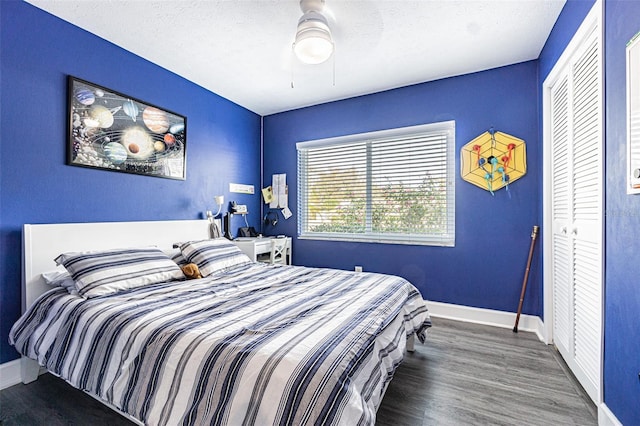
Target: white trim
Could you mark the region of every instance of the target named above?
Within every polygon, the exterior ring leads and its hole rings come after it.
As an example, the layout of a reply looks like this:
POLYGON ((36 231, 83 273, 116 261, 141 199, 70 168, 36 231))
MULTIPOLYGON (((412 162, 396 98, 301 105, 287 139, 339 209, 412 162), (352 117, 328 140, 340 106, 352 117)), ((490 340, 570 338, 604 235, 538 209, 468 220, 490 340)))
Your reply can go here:
MULTIPOLYGON (((553 262, 552 258, 553 222, 549 206, 551 198, 551 158, 549 144, 551 137, 551 119, 550 114, 551 88, 563 74, 571 59, 587 37, 597 28, 598 34, 598 49, 600 53, 600 83, 602 90, 602 108, 599 126, 601 133, 603 133, 605 117, 604 104, 604 24, 603 20, 604 12, 604 0, 596 0, 589 12, 542 84, 543 106, 543 259, 543 310, 546 321, 543 326, 543 335, 547 344, 553 344, 553 325, 554 321, 553 302, 553 262)), ((604 256, 601 251, 602 271, 601 283, 602 287, 601 300, 601 333, 600 366, 597 388, 590 392, 584 381, 585 376, 575 369, 575 364, 573 360, 565 360, 594 402, 598 406, 603 402, 604 319, 604 256)), ((601 151, 604 156, 604 134, 601 135, 601 151)), ((601 243, 605 242, 603 225, 601 243)), ((602 194, 601 205, 604 205, 604 194, 602 194)), ((604 221, 604 209, 601 217, 604 221)))
POLYGON ((129 222, 74 223, 50 224, 23 224, 23 285, 22 289, 23 305, 23 312, 42 294, 51 288, 42 279, 41 274, 55 268, 54 259, 61 253, 127 247, 145 247, 154 246, 162 250, 170 251, 175 243, 184 241, 206 239, 210 238, 210 221, 204 220, 149 221, 129 222))
POLYGON ((611 412, 604 402, 598 406, 598 426, 622 426, 622 424, 612 412, 611 412))
MULTIPOLYGON (((627 148, 626 152, 627 156, 626 162, 627 168, 626 173, 627 177, 626 194, 640 194, 640 188, 634 188, 634 184, 638 183, 637 179, 632 176, 632 160, 638 160, 632 156, 640 147, 636 146, 632 150, 632 145, 636 144, 640 145, 640 140, 634 132, 637 126, 633 124, 635 117, 634 112, 639 115, 638 107, 632 100, 639 89, 635 86, 640 83, 637 70, 632 69, 634 63, 632 57, 632 50, 636 51, 640 50, 640 33, 637 33, 628 43, 626 49, 626 115, 627 121, 626 138, 627 148)), ((634 56, 639 54, 637 52, 634 56)))
MULTIPOLYGON (((601 33, 603 27, 601 18, 603 5, 601 0, 597 0, 584 20, 542 84, 543 100, 543 202, 547 202, 551 197, 550 182, 550 172, 551 157, 546 145, 551 136, 551 118, 548 110, 551 100, 551 88, 561 76, 561 72, 567 65, 570 59, 580 46, 583 40, 590 34, 594 27, 599 26, 601 33)), ((549 339, 549 345, 552 341, 553 335, 553 290, 551 285, 553 281, 551 271, 548 266, 552 264, 548 254, 551 253, 552 231, 550 209, 545 209, 543 205, 543 264, 545 265, 543 273, 544 290, 543 311, 547 320, 545 324, 545 334, 549 339)))
MULTIPOLYGON (((298 235, 300 239, 392 244, 426 245, 433 246, 455 246, 455 120, 441 122, 307 141, 297 142, 298 198, 298 235), (390 179, 395 183, 394 176, 414 164, 423 164, 419 160, 420 156, 427 154, 434 159, 440 159, 446 166, 442 177, 442 170, 434 171, 440 179, 444 179, 443 188, 438 191, 444 193, 443 207, 446 211, 442 214, 444 222, 443 229, 429 230, 405 230, 407 233, 373 230, 372 210, 379 204, 373 193, 379 179, 390 179), (327 219, 323 217, 316 218, 309 210, 309 199, 315 180, 312 170, 348 167, 349 163, 345 161, 351 154, 361 159, 352 165, 358 173, 362 175, 362 198, 364 203, 362 232, 330 231, 323 232, 312 229, 317 218, 324 224, 327 219), (313 154, 319 149, 333 148, 340 146, 340 150, 317 157, 313 154), (412 162, 409 166, 393 162, 390 155, 400 155, 397 159, 411 158, 412 162), (387 163, 386 169, 379 169, 374 166, 380 161, 387 163), (392 143, 393 147, 388 147, 386 143, 392 143)), ((426 162, 422 168, 413 170, 401 179, 421 179, 422 173, 428 173, 435 163, 426 162)), ((348 186, 358 185, 354 179, 348 186)), ((327 218, 331 217, 330 212, 326 212, 327 218)), ((326 181, 320 185, 329 185, 326 181)))
MULTIPOLYGON (((497 327, 513 329, 515 322, 516 314, 514 313, 473 307, 438 302, 425 301, 428 309, 431 316, 497 327)), ((541 341, 545 342, 544 333, 544 325, 541 319, 536 316, 521 314, 518 326, 518 331, 534 332, 541 341)))
POLYGON ((23 377, 25 373, 24 369, 25 367, 24 362, 32 361, 37 368, 37 373, 31 381, 35 380, 38 376, 47 372, 45 368, 38 365, 37 362, 25 357, 21 357, 21 358, 0 364, 0 390, 13 386, 20 383, 26 383, 23 377))
POLYGON ((17 359, 12 361, 0 364, 0 390, 5 389, 14 385, 21 383, 21 359, 17 359))
POLYGON ((439 132, 450 135, 455 138, 455 120, 445 121, 404 127, 353 134, 320 139, 297 142, 296 147, 297 150, 321 146, 344 145, 351 143, 358 143, 364 140, 373 140, 377 141, 392 138, 399 138, 422 133, 439 132))

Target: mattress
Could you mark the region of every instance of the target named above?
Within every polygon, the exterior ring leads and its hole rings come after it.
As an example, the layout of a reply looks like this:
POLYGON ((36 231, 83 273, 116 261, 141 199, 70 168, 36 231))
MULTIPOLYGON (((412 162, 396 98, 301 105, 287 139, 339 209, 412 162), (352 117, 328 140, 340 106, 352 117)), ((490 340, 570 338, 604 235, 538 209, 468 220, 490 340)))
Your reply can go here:
POLYGON ((387 386, 403 356, 407 337, 414 333, 422 342, 431 323, 423 300, 417 289, 404 279, 395 276, 325 269, 250 263, 225 270, 203 279, 156 284, 89 299, 71 295, 59 287, 42 295, 13 326, 9 340, 21 354, 33 359, 59 377, 148 425, 335 424, 374 424, 376 412, 387 386))

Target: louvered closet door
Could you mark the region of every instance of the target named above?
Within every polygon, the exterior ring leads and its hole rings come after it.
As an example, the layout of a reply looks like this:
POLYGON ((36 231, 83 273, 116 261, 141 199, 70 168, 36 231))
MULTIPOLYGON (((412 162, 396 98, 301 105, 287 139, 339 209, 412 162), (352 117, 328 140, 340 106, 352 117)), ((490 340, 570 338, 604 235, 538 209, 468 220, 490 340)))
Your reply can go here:
POLYGON ((573 260, 569 230, 572 225, 572 211, 571 206, 572 192, 570 174, 571 145, 569 87, 568 77, 566 75, 552 90, 551 102, 552 118, 552 137, 551 152, 552 166, 551 171, 552 193, 551 202, 553 226, 552 235, 554 295, 553 302, 553 326, 554 342, 565 358, 573 352, 573 280, 571 275, 573 260))
POLYGON ((551 217, 553 221, 552 261, 554 300, 554 342, 576 376, 592 399, 598 401, 600 392, 602 285, 602 191, 603 184, 602 95, 601 60, 597 33, 595 29, 574 55, 565 73, 551 88, 551 217))

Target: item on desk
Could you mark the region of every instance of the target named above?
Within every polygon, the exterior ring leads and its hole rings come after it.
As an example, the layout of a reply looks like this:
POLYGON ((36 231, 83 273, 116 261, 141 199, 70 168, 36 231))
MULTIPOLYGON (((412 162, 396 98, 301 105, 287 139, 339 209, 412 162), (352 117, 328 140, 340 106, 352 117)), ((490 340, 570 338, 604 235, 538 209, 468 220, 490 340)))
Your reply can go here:
POLYGON ((254 237, 252 238, 258 237, 258 234, 254 227, 242 227, 238 228, 238 237, 254 237))
POLYGON ((220 230, 219 220, 212 220, 210 224, 210 237, 216 239, 214 238, 218 238, 222 237, 221 228, 220 230))
POLYGON ((265 215, 264 219, 264 223, 265 225, 274 227, 277 225, 278 221, 278 216, 277 211, 268 211, 265 215))
POLYGON ((271 203, 273 200, 273 191, 272 186, 269 186, 262 189, 262 193, 264 200, 265 203, 271 203))
POLYGON ((231 236, 230 229, 230 223, 231 213, 227 212, 224 217, 224 237, 229 240, 231 240, 234 238, 231 236))
POLYGON ((281 210, 284 217, 286 219, 290 218, 292 215, 292 214, 291 210, 287 207, 286 207, 281 210))
POLYGON ((237 214, 247 214, 248 212, 247 206, 245 205, 238 204, 234 201, 232 201, 231 204, 231 209, 232 213, 237 214))

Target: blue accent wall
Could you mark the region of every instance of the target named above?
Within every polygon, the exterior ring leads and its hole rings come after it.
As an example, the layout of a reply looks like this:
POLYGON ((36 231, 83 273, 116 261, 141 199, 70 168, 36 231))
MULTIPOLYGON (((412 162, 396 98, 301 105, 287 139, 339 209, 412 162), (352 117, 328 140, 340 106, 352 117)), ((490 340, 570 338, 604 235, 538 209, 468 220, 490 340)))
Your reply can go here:
MULTIPOLYGON (((229 182, 260 185, 260 117, 231 102, 137 56, 23 2, 0 0, 0 364, 18 357, 7 341, 8 331, 20 312, 21 227, 25 223, 198 219, 204 210, 215 209, 213 197, 220 194, 248 205, 250 211, 260 212, 259 196, 228 194, 229 182), (178 181, 66 166, 67 96, 66 75, 75 76, 183 114, 188 117, 187 181, 178 181)), ((268 116, 264 120, 264 180, 268 183, 273 173, 287 173, 294 217, 266 230, 270 233, 296 235, 296 142, 447 120, 456 120, 456 244, 454 248, 294 240, 294 263, 348 269, 361 264, 365 270, 402 275, 414 283, 428 300, 514 312, 517 305, 533 225, 541 224, 542 210, 541 118, 540 87, 594 2, 590 0, 568 0, 538 60, 268 116), (459 178, 459 147, 490 127, 522 138, 527 142, 528 174, 510 187, 511 197, 502 189, 494 197, 459 178)), ((637 407, 640 390, 640 342, 638 330, 640 258, 637 236, 640 225, 640 196, 626 195, 624 188, 626 152, 625 67, 624 45, 640 28, 640 2, 611 0, 605 1, 606 106, 606 202, 604 402, 624 425, 640 424, 640 412, 637 407)), ((542 316, 541 244, 537 245, 523 312, 542 316)), ((249 214, 249 224, 261 228, 260 216, 249 214)))
MULTIPOLYGON (((540 224, 539 207, 541 196, 538 180, 542 169, 538 117, 538 85, 537 60, 487 71, 425 83, 268 116, 264 120, 264 182, 270 182, 272 173, 287 173, 290 204, 297 201, 297 159, 296 142, 449 120, 456 120, 456 247, 443 247, 301 240, 294 240, 294 262, 298 264, 353 270, 354 265, 362 265, 364 270, 400 275, 411 281, 427 300, 513 312, 517 309, 531 238, 532 226, 540 224), (495 196, 460 179, 459 148, 491 127, 527 141, 528 173, 505 190, 496 191, 495 196)), ((523 312, 534 315, 542 314, 540 251, 538 246, 532 267, 523 312)), ((296 236, 296 214, 288 220, 280 220, 274 232, 296 236)), ((297 206, 293 205, 292 210, 297 214, 297 206)))
POLYGON ((627 135, 626 102, 626 73, 625 50, 627 42, 640 30, 640 1, 607 0, 605 4, 605 53, 606 67, 605 71, 606 109, 606 207, 605 317, 604 376, 604 400, 608 407, 624 425, 640 425, 640 332, 638 328, 640 308, 640 195, 626 195, 626 139, 627 135))
MULTIPOLYGON (((605 170, 605 271, 604 294, 604 346, 603 387, 604 403, 623 425, 640 425, 640 411, 637 407, 640 395, 640 339, 637 325, 640 308, 640 288, 637 281, 640 276, 640 255, 637 238, 640 227, 640 195, 626 195, 626 71, 625 52, 626 44, 640 29, 640 2, 630 1, 606 0, 604 4, 605 34, 605 170)), ((593 5, 594 1, 580 1, 572 0, 567 2, 539 58, 541 83, 558 59, 593 5)))
MULTIPOLYGON (((21 311, 21 232, 23 223, 166 220, 201 218, 204 211, 217 209, 212 197, 223 194, 227 201, 234 199, 248 206, 250 212, 258 212, 261 206, 258 195, 229 194, 229 182, 260 185, 260 117, 249 111, 168 71, 22 1, 0 1, 1 60, 0 88, 1 95, 0 220, 0 291, 1 295, 0 362, 12 360, 18 355, 7 342, 8 331, 21 311), (67 136, 67 74, 75 76, 187 116, 187 180, 181 181, 75 167, 65 165, 67 136)), ((260 227, 260 215, 256 213, 248 216, 250 225, 260 227)), ((243 225, 243 220, 235 218, 234 227, 243 225)))
POLYGON ((558 60, 568 44, 594 4, 594 0, 568 0, 563 8, 562 12, 558 18, 541 52, 538 60, 539 64, 540 83, 544 82, 551 70, 558 60))

